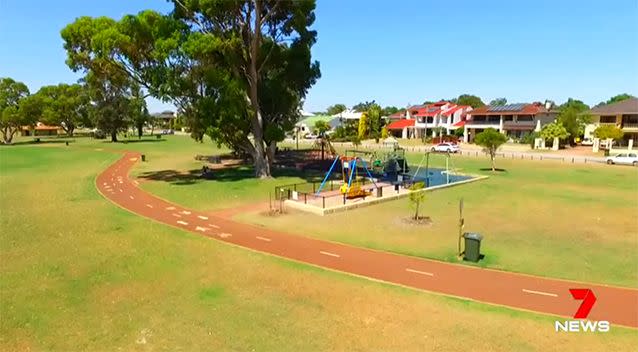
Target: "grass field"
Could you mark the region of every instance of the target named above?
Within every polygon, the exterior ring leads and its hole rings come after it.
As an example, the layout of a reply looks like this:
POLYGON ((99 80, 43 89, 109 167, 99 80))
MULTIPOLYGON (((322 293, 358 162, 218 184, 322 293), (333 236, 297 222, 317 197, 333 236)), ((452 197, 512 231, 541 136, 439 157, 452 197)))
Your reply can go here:
POLYGON ((0 257, 0 351, 225 350, 453 350, 468 344, 483 350, 532 350, 573 349, 628 350, 638 342, 635 331, 615 327, 610 334, 560 335, 553 332, 553 318, 428 294, 381 284, 318 269, 247 251, 161 225, 126 212, 102 198, 94 187, 94 176, 119 156, 79 145, 67 148, 60 146, 30 146, 0 147, 0 257))
MULTIPOLYGON (((611 167, 604 165, 574 165, 561 163, 499 159, 497 166, 508 171, 494 174, 481 170, 489 165, 488 159, 456 157, 451 166, 464 172, 487 175, 489 179, 470 184, 428 193, 422 214, 432 217, 433 225, 424 227, 417 227, 403 224, 401 220, 414 212, 406 199, 323 217, 294 212, 286 216, 274 218, 255 214, 241 214, 238 219, 277 229, 292 231, 309 236, 412 255, 456 262, 459 199, 464 198, 465 208, 466 230, 484 234, 483 251, 487 257, 479 265, 552 277, 637 287, 638 283, 638 192, 638 169, 629 167, 611 167)), ((435 167, 444 167, 443 156, 433 156, 430 163, 435 167)), ((412 165, 420 162, 421 156, 409 155, 412 165)))
MULTIPOLYGON (((413 211, 406 199, 324 217, 300 213, 275 218, 253 213, 240 214, 239 220, 309 236, 412 255, 455 262, 457 244, 458 200, 463 196, 465 204, 466 230, 484 234, 483 251, 487 257, 479 265, 501 269, 575 280, 638 287, 638 217, 638 169, 629 167, 600 165, 566 164, 559 162, 497 159, 497 166, 508 172, 494 174, 483 169, 489 166, 487 158, 456 156, 450 165, 465 172, 488 175, 490 179, 428 194, 422 213, 434 219, 430 227, 416 227, 403 224, 401 220, 413 211)), ((215 181, 193 180, 188 182, 178 179, 144 182, 141 187, 153 193, 180 204, 202 210, 215 210, 266 201, 274 186, 303 181, 298 176, 290 175, 264 180, 251 179, 249 169, 241 169, 215 181)), ((136 150, 146 153, 149 161, 136 167, 134 174, 141 175, 167 171, 178 172, 201 168, 202 163, 193 159, 196 154, 209 155, 223 152, 210 143, 199 144, 184 136, 171 136, 160 142, 116 144, 97 142, 98 146, 136 150)), ((443 155, 432 155, 430 162, 433 167, 445 167, 443 155)), ((95 149, 96 142, 82 140, 77 143, 78 148, 95 149)), ((418 165, 423 157, 417 154, 408 154, 411 165, 418 165)))

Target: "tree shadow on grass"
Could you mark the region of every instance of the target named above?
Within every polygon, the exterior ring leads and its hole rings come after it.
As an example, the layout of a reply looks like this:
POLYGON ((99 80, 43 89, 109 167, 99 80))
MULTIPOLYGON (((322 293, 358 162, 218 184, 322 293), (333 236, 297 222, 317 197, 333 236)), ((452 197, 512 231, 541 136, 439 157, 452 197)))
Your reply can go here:
MULTIPOLYGON (((114 143, 116 143, 123 144, 144 143, 166 142, 166 139, 160 139, 152 138, 154 139, 147 138, 144 138, 140 139, 121 139, 114 143)), ((101 142, 104 143, 113 143, 109 140, 105 140, 101 142)))
MULTIPOLYGON (((138 178, 146 180, 167 182, 176 185, 190 185, 202 182, 212 181, 225 182, 235 182, 250 179, 255 179, 254 169, 249 166, 236 166, 216 169, 209 169, 206 173, 201 169, 193 169, 185 171, 171 170, 150 171, 142 173, 138 178)), ((286 168, 277 168, 272 171, 273 177, 299 177, 309 182, 320 180, 321 175, 318 173, 286 168)))
MULTIPOLYGON (((494 172, 508 173, 506 169, 495 168, 494 172)), ((480 171, 492 172, 492 169, 490 168, 481 168, 480 171)))
POLYGON ((67 142, 70 144, 76 142, 71 138, 73 137, 59 137, 61 138, 49 139, 43 138, 39 141, 33 140, 18 141, 10 144, 4 144, 0 143, 0 146, 8 146, 29 145, 33 145, 56 144, 64 144, 67 142))

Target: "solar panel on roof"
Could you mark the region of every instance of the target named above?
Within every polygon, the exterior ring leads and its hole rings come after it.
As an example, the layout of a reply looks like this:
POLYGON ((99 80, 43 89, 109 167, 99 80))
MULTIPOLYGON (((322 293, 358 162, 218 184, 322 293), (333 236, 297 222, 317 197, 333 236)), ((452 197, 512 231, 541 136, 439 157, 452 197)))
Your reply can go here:
POLYGON ((512 111, 522 111, 526 104, 522 103, 518 103, 514 104, 510 104, 501 106, 490 106, 487 110, 493 112, 512 111))

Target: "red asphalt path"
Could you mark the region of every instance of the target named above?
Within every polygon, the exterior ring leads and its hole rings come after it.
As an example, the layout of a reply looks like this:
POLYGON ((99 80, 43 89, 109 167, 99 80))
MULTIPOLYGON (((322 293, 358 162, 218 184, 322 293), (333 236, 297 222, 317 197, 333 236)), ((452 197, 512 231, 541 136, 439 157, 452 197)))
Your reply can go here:
POLYGON ((473 267, 418 258, 361 248, 284 233, 237 222, 180 206, 154 196, 140 189, 137 182, 128 178, 129 169, 139 160, 139 153, 127 153, 98 176, 96 182, 99 192, 119 206, 136 214, 179 228, 221 241, 305 263, 385 282, 507 307, 561 316, 560 320, 567 320, 571 318, 582 302, 573 299, 569 292, 570 288, 587 288, 592 290, 598 299, 587 320, 607 320, 614 324, 638 328, 638 290, 634 289, 568 281, 473 267))

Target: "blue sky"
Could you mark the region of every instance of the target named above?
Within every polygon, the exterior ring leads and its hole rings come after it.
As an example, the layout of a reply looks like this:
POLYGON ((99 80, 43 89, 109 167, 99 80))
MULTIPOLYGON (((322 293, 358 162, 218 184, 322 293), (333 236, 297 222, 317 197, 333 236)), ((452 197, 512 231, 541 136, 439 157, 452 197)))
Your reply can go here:
MULTIPOLYGON (((582 1, 561 0, 511 1, 407 1, 354 1, 318 0, 314 29, 318 30, 318 42, 313 49, 313 57, 321 63, 322 77, 309 93, 304 108, 308 111, 322 110, 335 102, 351 106, 361 101, 374 99, 382 105, 404 106, 411 103, 454 97, 464 93, 477 94, 485 101, 504 96, 510 103, 552 99, 559 103, 571 96, 593 105, 618 93, 638 94, 638 0, 582 1)), ((0 0, 0 76, 8 76, 26 83, 33 92, 43 85, 75 81, 79 76, 68 69, 59 32, 66 25, 81 15, 118 17, 149 8, 167 12, 172 6, 163 0, 121 0, 99 1, 73 0, 46 1, 26 0, 0 0)), ((167 107, 153 100, 149 104, 152 112, 167 107)))

